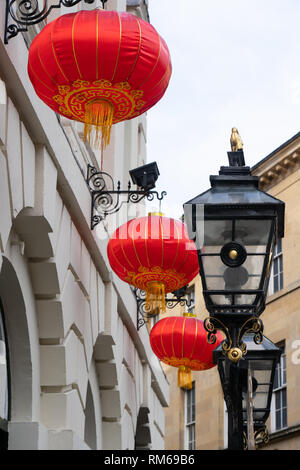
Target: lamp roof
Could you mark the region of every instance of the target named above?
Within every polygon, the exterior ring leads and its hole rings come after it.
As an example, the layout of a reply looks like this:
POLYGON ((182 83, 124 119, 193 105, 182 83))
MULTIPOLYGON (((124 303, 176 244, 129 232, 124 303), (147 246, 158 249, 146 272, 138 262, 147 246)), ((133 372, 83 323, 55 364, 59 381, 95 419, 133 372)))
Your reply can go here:
POLYGON ((274 344, 270 339, 265 336, 263 336, 263 340, 261 344, 256 344, 254 341, 254 334, 250 333, 249 333, 244 336, 243 340, 246 345, 247 349, 247 351, 251 353, 254 352, 262 352, 266 351, 278 353, 281 351, 279 347, 274 344))
MULTIPOLYGON (((259 357, 262 352, 264 359, 271 356, 279 357, 281 353, 281 349, 277 346, 269 339, 265 336, 263 336, 263 342, 257 345, 254 341, 254 334, 248 333, 243 337, 243 341, 245 344, 247 349, 247 353, 245 359, 253 360, 259 357)), ((215 349, 213 353, 214 361, 216 361, 220 358, 224 357, 223 355, 222 344, 215 349)), ((242 366, 241 362, 240 364, 241 368, 242 366)))
POLYGON ((258 188, 259 181, 259 177, 251 175, 251 171, 249 167, 243 166, 229 166, 220 168, 219 175, 214 175, 210 176, 211 188, 185 203, 184 205, 203 205, 207 213, 213 209, 224 210, 224 209, 263 210, 270 210, 278 214, 278 236, 283 238, 284 232, 284 210, 285 206, 284 202, 266 193, 258 188))

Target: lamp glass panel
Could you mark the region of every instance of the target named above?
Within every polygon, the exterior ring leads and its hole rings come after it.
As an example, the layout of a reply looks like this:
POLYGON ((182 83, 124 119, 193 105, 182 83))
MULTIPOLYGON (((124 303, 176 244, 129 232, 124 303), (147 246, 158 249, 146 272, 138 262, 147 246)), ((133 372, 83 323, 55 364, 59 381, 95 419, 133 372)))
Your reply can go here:
POLYGON ((247 305, 247 306, 251 305, 255 302, 256 296, 257 295, 246 294, 243 294, 239 295, 235 295, 235 305, 247 305))
POLYGON ((256 253, 265 252, 269 238, 271 227, 272 221, 267 219, 237 219, 235 222, 235 231, 234 236, 236 241, 242 244, 246 249, 248 253, 256 253))
MULTIPOLYGON (((229 291, 229 292, 245 290, 255 290, 259 289, 264 260, 264 257, 260 256, 255 257, 257 262, 253 262, 247 259, 243 265, 238 267, 229 267, 224 264, 219 256, 202 256, 201 258, 207 289, 212 290, 229 291)), ((246 304, 252 304, 255 300, 255 295, 247 294, 237 294, 234 302, 239 305, 246 304)), ((218 304, 228 304, 230 303, 226 295, 214 295, 215 302, 218 304)))
MULTIPOLYGON (((254 421, 258 421, 264 419, 266 413, 269 405, 269 397, 271 392, 272 392, 271 388, 272 386, 271 382, 272 370, 274 363, 272 359, 260 360, 251 360, 250 363, 253 387, 253 409, 254 421)), ((247 407, 247 393, 243 392, 243 401, 244 419, 248 418, 246 413, 247 407)))
POLYGON ((230 306, 230 305, 247 306, 247 308, 254 303, 256 298, 256 294, 253 295, 249 294, 234 294, 234 299, 232 299, 233 295, 232 294, 224 295, 218 294, 214 294, 209 296, 211 302, 215 305, 219 305, 230 306))
POLYGON ((222 261, 220 255, 216 256, 202 256, 202 261, 203 267, 207 288, 209 290, 225 290, 225 286, 224 273, 227 267, 222 261))
POLYGON ((224 245, 232 240, 232 220, 227 219, 225 220, 205 220, 203 224, 197 225, 198 230, 197 234, 199 238, 203 240, 203 249, 200 251, 204 254, 213 253, 219 253, 221 249, 224 245))
MULTIPOLYGON (((207 290, 210 291, 227 291, 231 293, 238 291, 259 290, 261 283, 270 231, 272 226, 272 221, 267 219, 262 220, 258 219, 222 219, 220 220, 205 220, 198 228, 198 241, 202 237, 201 262, 207 290), (240 243, 245 249, 248 254, 242 266, 232 267, 223 264, 220 254, 222 247, 228 243, 234 241, 240 243)), ((246 292, 233 295, 211 294, 210 299, 214 305, 253 305, 257 296, 246 292)))
POLYGON ((221 305, 228 306, 232 305, 232 296, 230 295, 220 295, 214 294, 216 295, 210 295, 209 297, 211 301, 214 305, 221 305))
POLYGON ((264 266, 265 256, 253 256, 249 255, 246 259, 242 266, 248 273, 248 280, 243 286, 244 289, 254 289, 252 290, 259 289, 263 268, 264 266))
MULTIPOLYGON (((203 225, 199 227, 198 240, 202 237, 203 245, 201 249, 201 260, 205 278, 206 286, 208 290, 225 290, 225 286, 224 273, 227 268, 223 263, 220 256, 221 249, 224 245, 232 240, 232 220, 205 220, 203 225)), ((221 296, 217 296, 216 303, 220 305, 231 305, 231 300, 222 294, 221 296)))
POLYGON ((253 280, 249 275, 246 269, 242 267, 229 267, 225 265, 222 261, 220 257, 202 257, 203 267, 205 275, 207 286, 209 290, 214 290, 237 291, 244 289, 252 289, 251 285, 256 285, 256 281, 253 275, 253 280))

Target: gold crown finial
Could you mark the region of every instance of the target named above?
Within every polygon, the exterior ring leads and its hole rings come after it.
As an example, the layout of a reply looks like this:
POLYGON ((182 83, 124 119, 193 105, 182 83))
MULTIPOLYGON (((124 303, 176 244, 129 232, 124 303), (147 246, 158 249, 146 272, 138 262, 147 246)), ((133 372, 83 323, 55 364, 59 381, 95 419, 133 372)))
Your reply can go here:
POLYGON ((233 127, 230 139, 231 149, 233 152, 238 151, 243 149, 243 143, 238 131, 237 128, 233 127))

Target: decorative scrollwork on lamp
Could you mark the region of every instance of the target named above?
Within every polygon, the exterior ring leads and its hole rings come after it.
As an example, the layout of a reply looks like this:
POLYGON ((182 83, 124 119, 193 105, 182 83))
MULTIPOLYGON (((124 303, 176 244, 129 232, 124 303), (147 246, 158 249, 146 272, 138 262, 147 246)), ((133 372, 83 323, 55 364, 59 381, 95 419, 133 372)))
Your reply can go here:
MULTIPOLYGON (((258 449, 260 445, 264 445, 268 444, 269 440, 269 434, 266 425, 264 425, 255 430, 254 436, 255 448, 256 449, 258 449)), ((243 435, 243 440, 244 450, 248 450, 248 441, 247 434, 244 430, 243 435)))
POLYGON ((253 339, 255 344, 261 344, 263 341, 263 332, 264 328, 263 323, 261 319, 257 317, 252 317, 246 321, 241 327, 239 333, 238 339, 238 343, 241 344, 243 349, 247 348, 246 347, 244 343, 242 342, 242 338, 248 333, 254 333, 253 339))
POLYGON ((223 354, 229 358, 232 362, 237 363, 241 358, 247 354, 247 347, 243 340, 244 336, 249 333, 254 333, 253 339, 256 344, 261 344, 263 340, 263 331, 264 327, 261 319, 255 316, 253 316, 245 321, 240 327, 234 326, 235 327, 226 326, 220 319, 213 317, 209 317, 204 320, 204 327, 208 334, 207 337, 209 343, 215 344, 217 331, 220 330, 224 333, 225 337, 222 346, 223 354))
POLYGON ((257 446, 260 444, 266 444, 268 443, 270 438, 269 437, 268 429, 267 428, 265 424, 263 427, 261 427, 255 431, 255 442, 257 446))
POLYGON ((217 335, 217 331, 219 330, 223 332, 225 336, 225 338, 222 344, 222 346, 223 354, 226 355, 231 348, 232 344, 232 341, 229 329, 219 320, 215 318, 209 317, 204 320, 204 327, 207 332, 207 339, 208 343, 213 344, 216 342, 217 335))

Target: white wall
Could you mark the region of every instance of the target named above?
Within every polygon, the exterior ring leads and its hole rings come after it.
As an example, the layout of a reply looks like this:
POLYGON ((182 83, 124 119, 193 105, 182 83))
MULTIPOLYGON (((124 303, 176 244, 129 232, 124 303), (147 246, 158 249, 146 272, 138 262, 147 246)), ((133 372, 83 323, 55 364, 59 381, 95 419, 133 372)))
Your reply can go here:
MULTIPOLYGON (((136 302, 129 286, 118 279, 110 269, 106 252, 108 237, 100 239, 95 231, 90 230, 90 196, 85 180, 87 163, 95 165, 100 158, 81 140, 82 126, 66 119, 58 120, 54 113, 37 98, 26 73, 27 46, 20 34, 5 46, 3 42, 4 4, 0 8, 0 165, 0 248, 1 252, 0 293, 3 303, 10 355, 12 391, 9 430, 9 449, 89 449, 85 439, 98 449, 119 449, 134 448, 138 414, 141 408, 149 409, 149 426, 153 429, 152 448, 162 442, 163 428, 163 407, 168 404, 168 384, 150 348, 148 332, 145 327, 136 332, 136 302)), ((111 143, 104 156, 105 169, 125 183, 128 179, 128 169, 144 163, 146 159, 145 132, 145 116, 115 126, 111 143), (143 126, 143 141, 137 131, 143 126)), ((122 0, 109 0, 108 8, 126 9, 126 2, 122 0)))

